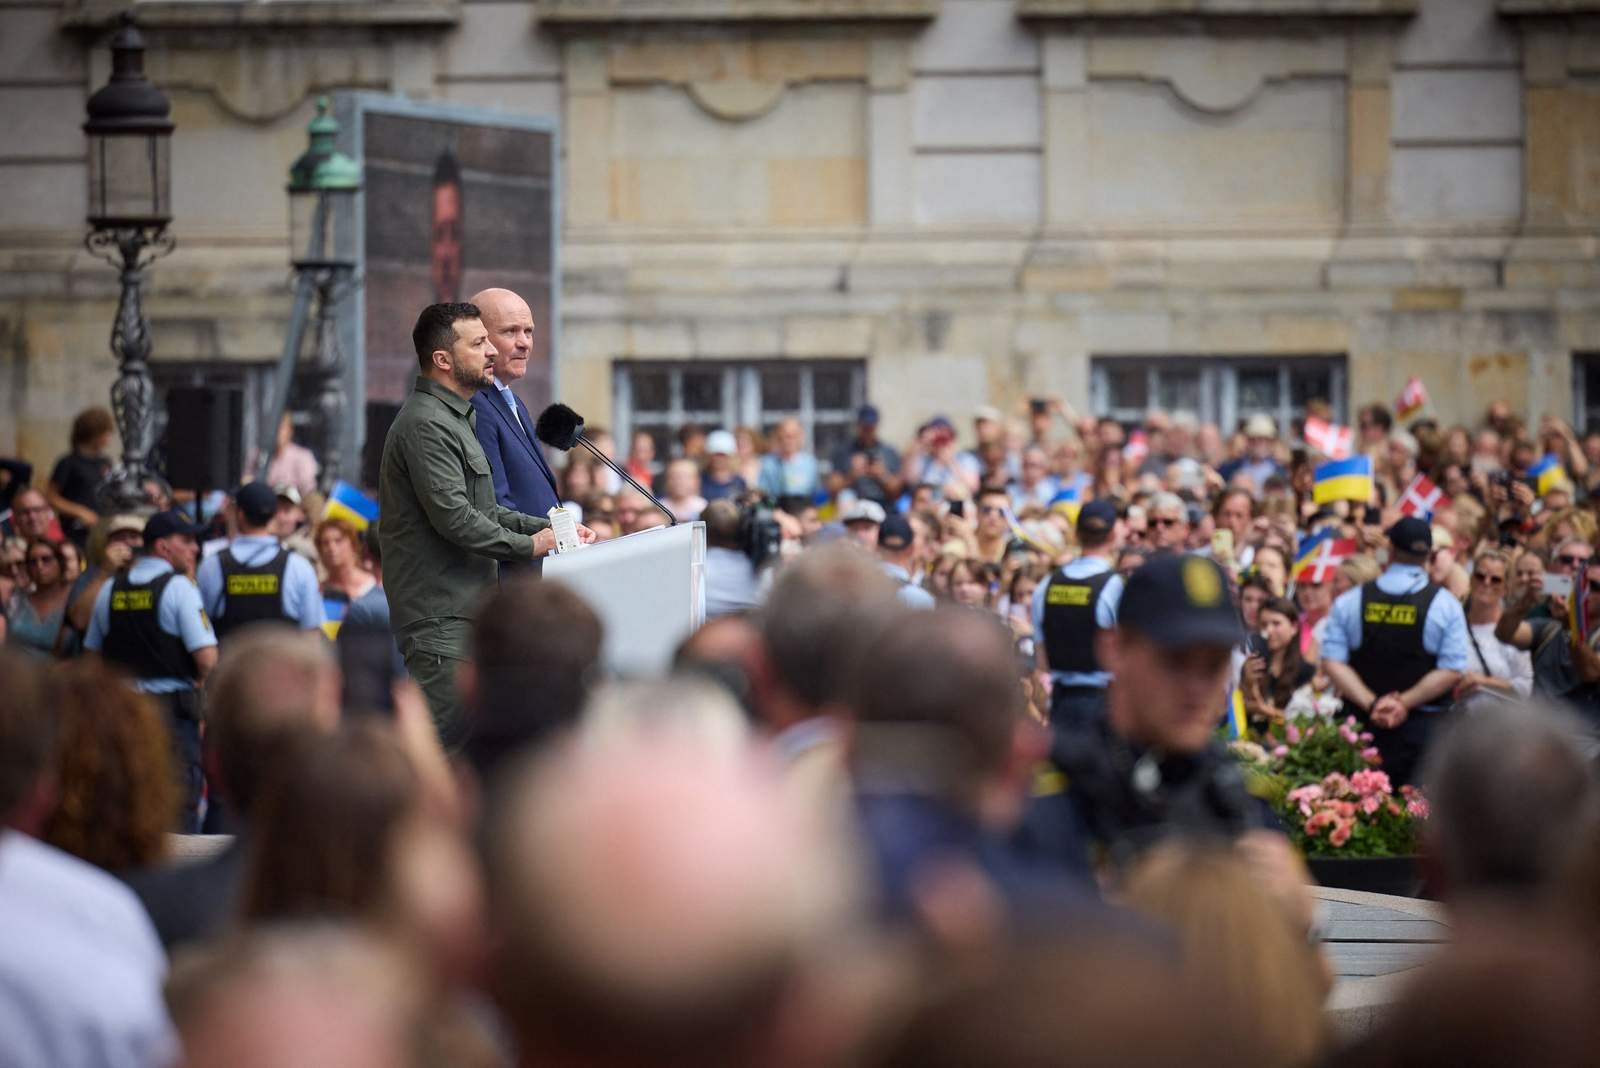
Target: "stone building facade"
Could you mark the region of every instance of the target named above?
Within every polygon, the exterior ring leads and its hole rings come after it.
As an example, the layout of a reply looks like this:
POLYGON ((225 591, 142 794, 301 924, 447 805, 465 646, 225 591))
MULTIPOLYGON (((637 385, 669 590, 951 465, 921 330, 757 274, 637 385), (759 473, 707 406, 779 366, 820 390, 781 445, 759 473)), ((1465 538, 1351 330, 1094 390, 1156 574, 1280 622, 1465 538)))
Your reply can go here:
MULTIPOLYGON (((863 398, 878 403, 895 438, 935 411, 961 419, 978 403, 1014 407, 1040 393, 1131 417, 1153 405, 1229 421, 1261 408, 1285 416, 1308 396, 1330 395, 1343 410, 1393 397, 1410 374, 1424 378, 1441 419, 1468 419, 1495 397, 1532 416, 1600 411, 1600 0, 291 0, 140 0, 152 76, 173 99, 176 252, 155 267, 148 305, 163 383, 194 381, 257 392, 280 348, 290 301, 284 178, 319 93, 357 88, 558 121, 563 150, 559 395, 597 423, 668 431, 680 422, 762 422, 798 410, 825 441, 863 398)), ((107 75, 106 31, 115 9, 101 0, 0 0, 0 450, 45 463, 62 450, 73 411, 104 399, 115 371, 106 340, 115 301, 113 272, 83 251, 85 98, 107 75)))

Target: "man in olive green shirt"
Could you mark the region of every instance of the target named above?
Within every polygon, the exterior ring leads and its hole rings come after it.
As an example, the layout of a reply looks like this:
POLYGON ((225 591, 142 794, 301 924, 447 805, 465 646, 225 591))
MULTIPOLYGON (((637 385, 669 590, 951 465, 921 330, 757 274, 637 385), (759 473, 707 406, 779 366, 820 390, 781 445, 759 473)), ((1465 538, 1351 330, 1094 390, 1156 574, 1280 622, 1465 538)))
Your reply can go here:
MULTIPOLYGON (((445 302, 424 308, 412 333, 421 373, 386 437, 380 471, 381 547, 392 628, 410 673, 425 692, 444 745, 457 748, 467 733, 455 681, 457 666, 468 659, 471 618, 481 593, 498 580, 498 561, 533 560, 550 552, 555 544, 549 521, 498 506, 490 468, 475 433, 471 396, 487 383, 496 351, 475 305, 445 302)), ((593 541, 593 533, 580 527, 582 541, 593 541)))

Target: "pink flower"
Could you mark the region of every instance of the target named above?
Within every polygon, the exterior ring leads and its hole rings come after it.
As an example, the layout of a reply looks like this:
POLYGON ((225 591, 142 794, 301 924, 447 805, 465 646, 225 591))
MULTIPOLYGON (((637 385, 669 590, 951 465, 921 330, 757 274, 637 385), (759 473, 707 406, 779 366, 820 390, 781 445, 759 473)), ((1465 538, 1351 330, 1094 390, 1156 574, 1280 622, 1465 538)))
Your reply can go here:
POLYGON ((1354 715, 1349 715, 1345 721, 1345 725, 1349 727, 1354 728, 1358 726, 1358 721, 1354 715))
POLYGON ((1399 815, 1403 812, 1399 803, 1391 797, 1385 800, 1385 805, 1389 813, 1395 815, 1399 815))
POLYGON ((1359 741, 1362 743, 1369 744, 1374 741, 1373 733, 1364 731, 1358 734, 1359 741))
POLYGON ((1359 744, 1356 732, 1347 726, 1342 726, 1339 730, 1341 738, 1349 744, 1354 746, 1359 744))
POLYGON ((1336 847, 1341 847, 1350 839, 1354 825, 1352 821, 1340 821, 1329 836, 1329 843, 1336 847))
POLYGON ((1322 784, 1325 796, 1333 797, 1348 794, 1352 788, 1349 779, 1341 773, 1333 772, 1325 777, 1322 784))
POLYGON ((1272 750, 1272 756, 1276 758, 1281 758, 1287 756, 1289 752, 1289 748, 1284 745, 1279 745, 1272 750))
POLYGON ((1306 821, 1305 830, 1308 835, 1316 835, 1323 827, 1336 824, 1337 820, 1336 814, 1327 809, 1321 809, 1316 812, 1306 821))
POLYGON ((1375 814, 1382 805, 1383 798, 1376 794, 1370 794, 1364 797, 1360 804, 1361 811, 1369 816, 1375 814))
POLYGON ((1285 737, 1289 744, 1298 744, 1301 739, 1301 733, 1297 726, 1292 723, 1287 723, 1285 729, 1285 737))
POLYGON ((1364 761, 1370 765, 1376 766, 1381 764, 1382 760, 1379 750, 1375 747, 1369 747, 1361 750, 1361 756, 1364 761))
POLYGON ((1352 789, 1358 794, 1364 796, 1381 794, 1387 795, 1392 793, 1392 786, 1386 773, 1382 771, 1373 769, 1364 769, 1353 774, 1350 779, 1352 789))
POLYGON ((1430 815, 1430 806, 1427 800, 1418 794, 1406 800, 1406 812, 1415 819, 1424 820, 1428 819, 1430 815))
POLYGON ((1352 801, 1340 801, 1334 803, 1334 808, 1340 818, 1344 820, 1350 820, 1354 818, 1356 811, 1356 804, 1352 801))

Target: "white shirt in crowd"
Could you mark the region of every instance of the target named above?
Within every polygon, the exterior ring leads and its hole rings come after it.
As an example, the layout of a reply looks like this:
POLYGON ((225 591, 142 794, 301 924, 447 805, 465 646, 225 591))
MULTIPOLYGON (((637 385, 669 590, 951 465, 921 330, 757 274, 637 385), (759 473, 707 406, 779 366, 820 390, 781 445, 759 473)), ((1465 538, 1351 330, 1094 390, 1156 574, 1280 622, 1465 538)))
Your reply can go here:
POLYGON ((70 855, 16 831, 0 830, 0 1063, 11 1068, 115 1068, 168 1065, 176 1060, 177 1042, 162 998, 167 961, 151 922, 134 893, 110 875, 70 855))
POLYGON ((1478 672, 1511 682, 1517 695, 1526 696, 1531 694, 1533 679, 1530 653, 1501 642, 1496 638, 1494 622, 1470 625, 1469 658, 1468 672, 1478 672))

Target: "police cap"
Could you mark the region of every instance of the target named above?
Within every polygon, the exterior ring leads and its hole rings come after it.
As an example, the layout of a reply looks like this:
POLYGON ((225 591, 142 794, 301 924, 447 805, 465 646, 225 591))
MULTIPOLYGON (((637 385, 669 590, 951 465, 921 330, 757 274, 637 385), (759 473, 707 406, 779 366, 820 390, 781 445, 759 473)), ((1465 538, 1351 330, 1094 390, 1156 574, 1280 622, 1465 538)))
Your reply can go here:
POLYGON ((144 527, 143 536, 145 546, 149 547, 162 538, 174 535, 181 535, 196 538, 202 533, 203 528, 190 522, 182 513, 175 510, 167 510, 151 516, 144 527))
POLYGON ((277 496, 267 484, 260 482, 252 482, 241 486, 234 494, 235 503, 242 517, 253 526, 264 526, 274 518, 278 503, 277 496))
POLYGON ((1225 575, 1215 562, 1200 556, 1157 553, 1129 577, 1118 608, 1118 625, 1137 632, 1158 645, 1168 648, 1205 645, 1232 646, 1243 636, 1238 615, 1229 597, 1225 575))
POLYGON ((1405 516, 1392 525, 1387 533, 1392 546, 1398 551, 1417 556, 1426 556, 1433 547, 1432 533, 1429 524, 1423 520, 1413 516, 1405 516))

